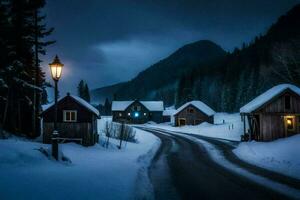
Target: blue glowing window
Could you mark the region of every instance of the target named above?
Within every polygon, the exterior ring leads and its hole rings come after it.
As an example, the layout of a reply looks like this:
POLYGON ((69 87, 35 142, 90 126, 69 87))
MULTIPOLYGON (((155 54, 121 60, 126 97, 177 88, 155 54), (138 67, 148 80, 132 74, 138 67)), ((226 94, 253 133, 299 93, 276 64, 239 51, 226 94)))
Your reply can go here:
POLYGON ((134 117, 139 117, 139 113, 137 112, 135 112, 134 115, 134 117))

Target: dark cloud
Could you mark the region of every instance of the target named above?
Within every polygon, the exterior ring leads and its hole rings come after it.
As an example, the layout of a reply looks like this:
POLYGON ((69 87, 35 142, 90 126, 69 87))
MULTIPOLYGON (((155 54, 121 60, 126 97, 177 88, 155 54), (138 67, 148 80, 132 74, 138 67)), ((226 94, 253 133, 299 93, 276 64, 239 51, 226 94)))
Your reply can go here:
POLYGON ((56 44, 49 48, 48 54, 44 59, 44 69, 48 73, 47 63, 58 53, 65 64, 64 74, 60 84, 62 93, 67 91, 76 92, 76 85, 80 79, 85 79, 92 88, 98 87, 130 79, 146 67, 171 53, 179 47, 187 43, 202 39, 209 39, 221 45, 224 49, 229 50, 253 39, 257 34, 264 33, 271 24, 275 22, 278 17, 283 14, 299 1, 295 0, 250 0, 246 1, 236 0, 159 0, 84 0, 49 0, 46 7, 47 21, 49 26, 55 27, 55 33, 50 37, 57 40, 56 44))

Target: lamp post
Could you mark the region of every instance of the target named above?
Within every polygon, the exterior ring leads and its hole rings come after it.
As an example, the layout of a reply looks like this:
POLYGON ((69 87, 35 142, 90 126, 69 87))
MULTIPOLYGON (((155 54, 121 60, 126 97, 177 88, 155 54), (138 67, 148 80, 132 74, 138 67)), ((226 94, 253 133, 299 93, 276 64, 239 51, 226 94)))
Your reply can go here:
POLYGON ((54 126, 54 130, 52 136, 52 155, 57 161, 58 159, 58 140, 57 121, 57 106, 58 90, 57 88, 58 82, 61 76, 63 66, 64 66, 60 61, 57 55, 56 55, 52 63, 49 64, 52 78, 53 78, 55 86, 54 90, 55 102, 54 107, 55 107, 54 126))

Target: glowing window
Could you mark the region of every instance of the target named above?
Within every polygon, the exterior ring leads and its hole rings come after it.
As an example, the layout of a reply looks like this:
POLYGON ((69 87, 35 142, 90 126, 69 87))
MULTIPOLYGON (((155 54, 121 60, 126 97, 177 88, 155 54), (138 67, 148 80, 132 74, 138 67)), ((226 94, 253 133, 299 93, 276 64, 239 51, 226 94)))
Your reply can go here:
POLYGON ((287 130, 294 130, 295 128, 295 126, 294 117, 286 117, 285 120, 286 120, 286 124, 287 130))
POLYGON ((144 116, 148 115, 146 114, 148 113, 144 113, 144 116))
POLYGON ((137 112, 135 112, 134 115, 134 117, 139 117, 139 113, 137 112))
POLYGON ((128 113, 128 117, 129 116, 132 114, 128 113))
POLYGON ((119 113, 119 117, 123 116, 122 115, 122 113, 119 113))

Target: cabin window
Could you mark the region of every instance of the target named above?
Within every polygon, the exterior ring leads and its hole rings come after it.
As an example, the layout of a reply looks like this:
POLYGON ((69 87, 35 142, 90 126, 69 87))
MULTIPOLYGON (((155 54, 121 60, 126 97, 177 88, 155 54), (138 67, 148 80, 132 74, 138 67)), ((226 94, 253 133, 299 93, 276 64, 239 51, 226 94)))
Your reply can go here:
POLYGON ((148 115, 146 114, 148 113, 144 113, 144 116, 148 115))
POLYGON ((191 109, 188 109, 189 114, 190 113, 194 113, 194 109, 193 108, 189 108, 191 109))
POLYGON ((295 122, 294 117, 286 117, 286 124, 287 130, 295 130, 295 122))
POLYGON ((122 113, 119 113, 119 117, 122 117, 122 113))
POLYGON ((291 100, 290 96, 286 95, 288 96, 285 96, 285 109, 290 110, 291 108, 291 100))
POLYGON ((63 113, 63 121, 66 122, 76 122, 77 120, 77 111, 75 110, 64 110, 63 113))
POLYGON ((129 116, 132 114, 128 113, 128 117, 129 116))
POLYGON ((141 110, 141 106, 134 106, 134 111, 140 111, 141 110))

